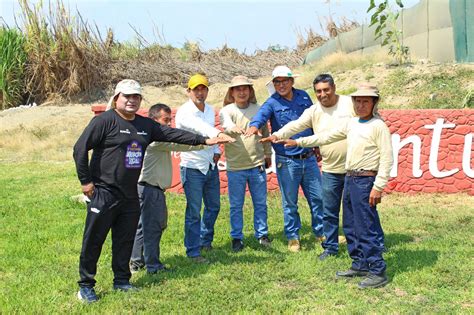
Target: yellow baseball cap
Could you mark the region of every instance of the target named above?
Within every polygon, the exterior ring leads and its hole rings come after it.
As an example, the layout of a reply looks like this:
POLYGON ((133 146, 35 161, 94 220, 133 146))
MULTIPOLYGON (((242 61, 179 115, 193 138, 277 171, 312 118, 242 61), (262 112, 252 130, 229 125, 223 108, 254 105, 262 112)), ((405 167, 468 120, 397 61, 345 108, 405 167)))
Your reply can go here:
POLYGON ((209 87, 209 83, 207 78, 204 75, 200 74, 196 74, 192 76, 191 77, 188 82, 188 88, 192 89, 191 90, 196 88, 197 86, 202 85, 209 87))

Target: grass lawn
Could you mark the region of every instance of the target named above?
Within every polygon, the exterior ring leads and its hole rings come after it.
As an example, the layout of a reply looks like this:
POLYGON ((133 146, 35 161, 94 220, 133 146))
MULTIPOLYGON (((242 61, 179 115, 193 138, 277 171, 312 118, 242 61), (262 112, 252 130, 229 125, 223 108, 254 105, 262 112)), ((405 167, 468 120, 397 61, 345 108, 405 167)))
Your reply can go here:
POLYGON ((217 222, 214 250, 204 255, 213 262, 209 265, 193 265, 186 259, 183 243, 183 233, 185 198, 181 195, 167 194, 170 216, 169 227, 162 240, 162 261, 173 268, 172 272, 149 276, 143 270, 132 277, 132 282, 142 290, 131 294, 112 291, 111 251, 110 238, 106 241, 99 263, 96 289, 101 301, 92 305, 81 304, 77 299, 78 261, 86 211, 83 205, 70 201, 70 196, 79 194, 79 185, 72 162, 61 163, 31 162, 12 164, 0 163, 0 224, 1 228, 0 249, 0 313, 262 313, 422 313, 474 313, 474 289, 472 276, 474 269, 473 231, 474 223, 474 197, 462 194, 452 195, 414 195, 391 194, 385 197, 380 208, 382 222, 386 235, 388 274, 391 282, 382 289, 360 291, 356 285, 358 281, 335 281, 335 272, 351 265, 344 246, 339 256, 320 263, 316 258, 322 250, 315 243, 310 231, 308 210, 303 198, 300 203, 303 225, 301 233, 303 250, 295 255, 287 251, 282 229, 282 213, 278 195, 268 198, 270 235, 274 239, 272 249, 262 251, 253 237, 250 201, 245 204, 245 250, 236 254, 230 251, 228 204, 227 196, 222 196, 222 209, 217 222))

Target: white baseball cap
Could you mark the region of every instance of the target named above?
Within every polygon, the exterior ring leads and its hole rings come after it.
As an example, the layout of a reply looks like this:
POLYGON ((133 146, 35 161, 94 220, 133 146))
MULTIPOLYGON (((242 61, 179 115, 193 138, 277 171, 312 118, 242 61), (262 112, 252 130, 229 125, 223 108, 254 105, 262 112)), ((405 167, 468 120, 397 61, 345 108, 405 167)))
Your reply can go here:
POLYGON ((115 88, 114 94, 110 99, 107 105, 106 111, 107 110, 111 108, 115 108, 115 100, 114 102, 115 97, 121 93, 126 94, 137 94, 142 95, 142 89, 140 85, 137 81, 129 79, 125 79, 119 82, 118 82, 115 88))

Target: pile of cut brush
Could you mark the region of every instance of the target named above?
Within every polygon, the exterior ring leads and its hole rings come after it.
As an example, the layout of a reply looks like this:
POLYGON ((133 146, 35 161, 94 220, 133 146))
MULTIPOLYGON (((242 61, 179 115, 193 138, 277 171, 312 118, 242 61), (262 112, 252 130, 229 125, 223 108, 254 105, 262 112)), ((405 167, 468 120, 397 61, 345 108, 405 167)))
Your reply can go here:
MULTIPOLYGON (((49 2, 49 11, 45 14, 41 2, 31 5, 29 0, 19 0, 22 9, 20 20, 15 29, 2 25, 3 33, 12 33, 18 38, 18 29, 23 37, 17 41, 18 48, 26 55, 26 61, 18 65, 21 69, 12 70, 17 85, 14 97, 9 97, 8 91, 1 89, 0 107, 4 109, 10 107, 35 102, 39 104, 49 100, 70 100, 81 96, 83 101, 94 101, 102 95, 99 91, 111 88, 119 81, 125 78, 132 78, 144 84, 160 87, 175 85, 184 85, 190 75, 198 72, 206 74, 212 83, 227 82, 234 76, 239 74, 254 78, 268 75, 275 66, 283 64, 293 67, 299 65, 308 51, 325 43, 328 38, 309 31, 306 38, 299 34, 297 50, 272 46, 249 55, 238 51, 225 45, 221 48, 203 52, 197 43, 187 42, 180 48, 164 45, 147 43, 138 31, 136 44, 115 42, 113 32, 110 28, 104 39, 96 26, 92 28, 77 11, 77 16, 72 16, 60 0, 53 5, 49 2)), ((12 82, 12 74, 8 74, 8 82, 12 82)))

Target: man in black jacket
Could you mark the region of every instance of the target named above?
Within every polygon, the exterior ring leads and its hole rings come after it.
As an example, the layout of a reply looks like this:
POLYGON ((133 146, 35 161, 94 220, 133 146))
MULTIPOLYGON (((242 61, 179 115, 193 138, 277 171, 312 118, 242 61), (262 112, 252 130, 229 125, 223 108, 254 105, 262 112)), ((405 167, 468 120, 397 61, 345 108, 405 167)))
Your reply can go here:
POLYGON ((112 229, 112 267, 114 274, 114 290, 128 291, 136 289, 129 282, 130 276, 129 264, 136 229, 140 214, 140 209, 137 190, 137 182, 139 177, 145 151, 149 143, 154 141, 173 142, 194 145, 203 144, 210 145, 232 141, 230 137, 222 133, 215 138, 209 139, 193 133, 161 125, 148 118, 136 115, 142 101, 140 84, 133 80, 123 80, 117 84, 114 95, 109 102, 111 109, 100 115, 93 118, 74 146, 74 158, 83 193, 91 199, 87 211, 79 268, 80 276, 78 298, 89 303, 99 300, 94 290, 96 269, 102 246, 110 229, 112 229), (89 164, 88 151, 94 150, 89 164))

